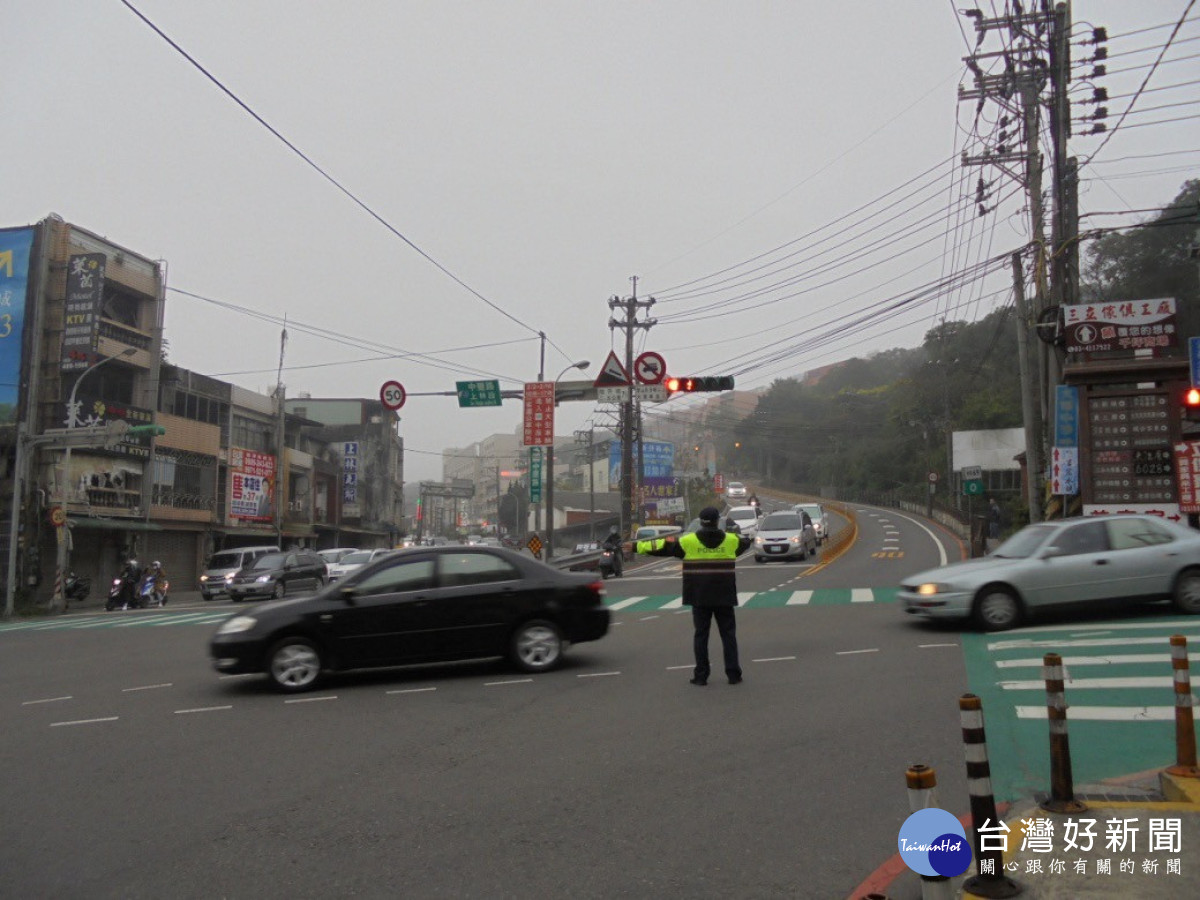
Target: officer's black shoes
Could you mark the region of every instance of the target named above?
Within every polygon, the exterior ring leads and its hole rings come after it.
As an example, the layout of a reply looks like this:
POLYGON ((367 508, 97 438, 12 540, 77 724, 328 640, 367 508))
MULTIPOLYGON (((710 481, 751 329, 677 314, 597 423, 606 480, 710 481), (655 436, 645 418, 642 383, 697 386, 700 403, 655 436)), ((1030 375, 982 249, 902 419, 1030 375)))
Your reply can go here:
POLYGON ((744 678, 740 675, 729 677, 729 684, 736 685, 742 683, 743 679, 744 678))
POLYGON ((693 677, 690 681, 691 684, 699 686, 707 686, 707 679, 703 678, 693 677))

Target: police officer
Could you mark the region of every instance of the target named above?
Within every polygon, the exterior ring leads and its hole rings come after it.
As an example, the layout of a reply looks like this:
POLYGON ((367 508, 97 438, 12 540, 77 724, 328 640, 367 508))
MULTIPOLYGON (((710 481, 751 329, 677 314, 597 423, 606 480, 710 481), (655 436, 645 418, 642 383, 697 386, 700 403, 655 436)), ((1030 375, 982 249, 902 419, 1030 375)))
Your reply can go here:
POLYGON ((739 684, 744 676, 739 663, 734 606, 738 604, 734 566, 736 558, 750 546, 752 539, 719 528, 720 513, 715 507, 706 507, 699 513, 700 527, 697 532, 668 538, 637 542, 636 550, 639 554, 682 557, 682 603, 693 608, 695 669, 691 683, 700 686, 706 685, 710 672, 708 645, 711 622, 715 617, 723 646, 724 666, 730 684, 739 684))

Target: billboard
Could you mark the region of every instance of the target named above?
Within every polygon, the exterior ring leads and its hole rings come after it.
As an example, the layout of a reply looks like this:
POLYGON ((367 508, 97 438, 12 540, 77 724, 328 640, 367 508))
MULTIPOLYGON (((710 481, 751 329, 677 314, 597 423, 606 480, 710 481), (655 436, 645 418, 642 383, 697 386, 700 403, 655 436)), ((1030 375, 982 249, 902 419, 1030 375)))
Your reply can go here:
MULTIPOLYGON (((645 441, 642 446, 644 457, 643 479, 668 478, 673 475, 674 446, 671 442, 653 441, 645 441)), ((610 490, 616 490, 620 482, 622 456, 622 450, 620 442, 614 441, 610 444, 609 463, 609 480, 610 490)), ((638 444, 633 442, 633 466, 636 474, 638 444)))
POLYGON ((229 462, 231 484, 230 497, 230 517, 246 521, 269 522, 273 517, 273 490, 275 471, 275 459, 274 455, 231 447, 229 462))
POLYGON ((102 311, 106 256, 101 253, 71 255, 69 259, 66 278, 65 317, 61 367, 64 372, 84 370, 95 362, 99 323, 102 311))
POLYGON ((35 228, 0 229, 0 424, 14 423, 17 417, 22 366, 22 346, 31 254, 35 228))

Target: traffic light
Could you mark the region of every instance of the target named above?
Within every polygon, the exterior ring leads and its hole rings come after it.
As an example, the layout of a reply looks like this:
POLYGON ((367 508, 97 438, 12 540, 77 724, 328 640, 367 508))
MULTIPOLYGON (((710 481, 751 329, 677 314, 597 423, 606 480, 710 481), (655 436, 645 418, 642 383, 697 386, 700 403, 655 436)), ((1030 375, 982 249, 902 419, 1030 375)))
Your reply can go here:
POLYGON ((1192 386, 1185 391, 1183 399, 1183 414, 1184 418, 1190 421, 1200 421, 1200 388, 1192 386))
POLYGON ((669 393, 684 392, 714 392, 734 389, 734 376, 699 376, 677 377, 672 376, 665 379, 664 383, 669 393))

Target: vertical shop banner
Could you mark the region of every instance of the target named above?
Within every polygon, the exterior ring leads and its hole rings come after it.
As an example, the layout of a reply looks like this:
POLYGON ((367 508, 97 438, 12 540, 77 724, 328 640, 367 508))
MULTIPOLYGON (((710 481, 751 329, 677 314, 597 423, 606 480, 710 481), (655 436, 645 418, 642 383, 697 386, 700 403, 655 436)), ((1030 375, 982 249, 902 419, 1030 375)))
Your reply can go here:
POLYGON ((1178 495, 1180 511, 1186 514, 1200 513, 1200 441, 1185 441, 1174 446, 1174 452, 1178 482, 1178 495))
POLYGON ((526 383, 524 389, 523 446, 547 446, 553 442, 554 428, 555 383, 543 381, 526 383))
POLYGON ((95 361, 100 316, 102 312, 106 257, 103 253, 73 255, 69 258, 66 280, 65 321, 62 348, 62 371, 83 371, 95 361))
POLYGON ((275 459, 274 455, 235 448, 231 448, 229 467, 231 475, 230 513, 232 517, 246 521, 270 522, 273 516, 273 485, 275 473, 275 459))
POLYGON ((23 333, 28 290, 30 261, 34 232, 32 228, 0 230, 0 424, 9 424, 17 420, 22 364, 23 333))
POLYGON ((355 518, 360 517, 361 513, 357 495, 357 488, 359 461, 359 441, 343 442, 342 449, 343 468, 342 487, 342 513, 344 517, 355 518))

